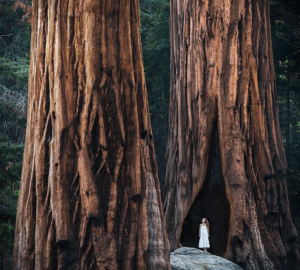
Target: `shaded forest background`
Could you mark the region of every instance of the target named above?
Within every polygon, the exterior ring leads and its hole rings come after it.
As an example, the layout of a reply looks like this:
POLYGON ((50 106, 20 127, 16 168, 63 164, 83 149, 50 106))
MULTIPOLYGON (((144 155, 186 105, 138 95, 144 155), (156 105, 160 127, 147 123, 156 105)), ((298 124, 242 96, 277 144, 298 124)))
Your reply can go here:
MULTIPOLYGON (((5 257, 8 261, 12 254, 16 208, 19 191, 26 126, 26 115, 30 42, 30 1, 0 1, 0 270, 3 269, 5 257)), ((292 216, 299 232, 300 230, 300 129, 300 4, 298 0, 270 0, 271 6, 272 38, 277 80, 277 97, 280 107, 280 121, 283 134, 289 169, 287 175, 287 180, 292 216)), ((167 141, 169 89, 169 0, 140 0, 141 30, 144 63, 153 131, 161 185, 163 191, 165 172, 165 152, 167 141)), ((296 241, 300 245, 300 236, 296 241)))

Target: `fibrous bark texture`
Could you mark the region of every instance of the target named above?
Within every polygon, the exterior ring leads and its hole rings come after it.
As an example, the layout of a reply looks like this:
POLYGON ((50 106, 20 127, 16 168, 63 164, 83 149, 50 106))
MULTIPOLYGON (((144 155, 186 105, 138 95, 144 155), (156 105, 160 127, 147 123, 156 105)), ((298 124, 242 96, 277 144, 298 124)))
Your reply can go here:
POLYGON ((269 1, 239 0, 224 1, 224 0, 183 1, 173 0, 171 4, 170 35, 171 49, 171 82, 166 182, 164 197, 164 206, 171 249, 173 250, 181 245, 196 247, 199 239, 198 232, 202 218, 207 217, 210 223, 210 233, 211 251, 238 263, 245 269, 284 269, 287 263, 294 266, 297 252, 294 243, 297 235, 290 213, 285 177, 287 165, 279 122, 275 88, 275 76, 273 60, 269 15, 269 1))
POLYGON ((32 30, 27 133, 23 164, 21 191, 18 208, 15 237, 14 259, 15 269, 102 269, 169 269, 169 246, 165 227, 149 113, 146 88, 141 55, 141 46, 139 30, 138 0, 104 1, 82 0, 57 1, 47 0, 34 0, 32 4, 32 30))

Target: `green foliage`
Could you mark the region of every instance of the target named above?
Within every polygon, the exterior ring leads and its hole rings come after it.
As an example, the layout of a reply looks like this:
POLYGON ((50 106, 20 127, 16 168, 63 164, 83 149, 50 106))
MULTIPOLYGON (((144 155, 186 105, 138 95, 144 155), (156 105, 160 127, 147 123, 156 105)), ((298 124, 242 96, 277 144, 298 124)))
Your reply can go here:
POLYGON ((168 99, 170 65, 169 50, 169 3, 165 0, 152 0, 147 2, 147 4, 142 5, 140 13, 141 19, 141 31, 144 63, 148 89, 150 91, 156 92, 159 96, 164 95, 168 99))
POLYGON ((13 250, 14 236, 14 228, 16 213, 16 204, 18 196, 18 192, 14 192, 7 186, 4 190, 0 190, 0 218, 1 216, 0 223, 0 257, 3 258, 4 256, 10 258, 12 257, 13 250))
MULTIPOLYGON (((283 133, 287 159, 289 168, 287 172, 287 181, 289 196, 290 206, 293 218, 297 228, 300 232, 300 171, 299 163, 300 155, 300 91, 299 87, 300 83, 300 5, 299 0, 290 0, 286 1, 278 0, 272 0, 271 5, 272 38, 275 67, 277 78, 277 91, 279 103, 281 129, 283 133)), ((298 236, 298 242, 300 245, 300 240, 298 236)))
POLYGON ((5 86, 8 87, 21 86, 19 87, 25 86, 27 85, 29 69, 29 59, 23 58, 21 58, 17 61, 12 61, 11 59, 2 57, 1 59, 0 57, 0 83, 5 86))
POLYGON ((16 144, 8 145, 6 141, 8 140, 5 137, 0 135, 0 166, 1 170, 0 179, 0 187, 2 188, 9 187, 13 189, 14 189, 19 186, 21 171, 21 166, 22 166, 21 162, 24 149, 24 145, 22 144, 16 144))
POLYGON ((14 227, 11 223, 10 221, 6 223, 0 223, 0 240, 1 238, 0 245, 0 254, 2 254, 6 252, 7 250, 11 252, 13 248, 13 239, 14 227))
POLYGON ((149 0, 145 1, 142 1, 140 6, 141 26, 141 32, 143 55, 144 65, 148 94, 149 103, 153 133, 159 170, 159 178, 163 186, 165 175, 165 151, 167 143, 168 110, 169 98, 170 63, 169 36, 169 1, 165 0, 149 0))
POLYGON ((29 23, 24 18, 24 10, 14 7, 15 2, 5 2, 0 4, 0 255, 11 256, 12 253, 17 202, 19 190, 26 125, 27 87, 29 64, 30 28, 29 23))

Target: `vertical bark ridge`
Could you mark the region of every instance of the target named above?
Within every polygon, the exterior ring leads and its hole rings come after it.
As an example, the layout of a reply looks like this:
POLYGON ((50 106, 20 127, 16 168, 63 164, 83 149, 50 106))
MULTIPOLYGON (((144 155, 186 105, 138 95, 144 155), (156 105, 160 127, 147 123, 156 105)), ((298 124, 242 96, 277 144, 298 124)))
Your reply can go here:
POLYGON ((22 174, 21 194, 18 208, 14 254, 15 262, 15 269, 169 269, 169 247, 165 226, 149 112, 141 51, 139 9, 137 0, 112 2, 106 1, 99 2, 76 0, 63 1, 57 0, 33 0, 31 57, 29 87, 28 124, 22 174))
MULTIPOLYGON (((189 244, 188 236, 183 228, 185 219, 193 219, 194 216, 207 214, 205 203, 199 194, 205 198, 206 187, 213 184, 204 182, 209 180, 207 168, 218 169, 212 162, 209 151, 212 141, 213 126, 217 118, 222 173, 225 183, 225 193, 230 206, 230 214, 227 247, 222 255, 237 262, 247 269, 284 269, 286 254, 297 254, 294 243, 297 234, 291 218, 286 190, 285 174, 287 165, 278 118, 278 105, 276 101, 274 65, 273 61, 269 15, 269 0, 255 1, 249 0, 228 2, 221 0, 195 2, 187 1, 173 1, 170 6, 171 78, 169 133, 167 152, 167 167, 164 200, 164 207, 167 223, 167 230, 172 250, 181 244, 189 244)), ((227 201, 223 198, 219 203, 223 205, 227 201)), ((210 226, 221 226, 221 222, 210 226)), ((225 250, 218 246, 215 250, 225 250)), ((212 234, 211 241, 216 242, 212 234)))

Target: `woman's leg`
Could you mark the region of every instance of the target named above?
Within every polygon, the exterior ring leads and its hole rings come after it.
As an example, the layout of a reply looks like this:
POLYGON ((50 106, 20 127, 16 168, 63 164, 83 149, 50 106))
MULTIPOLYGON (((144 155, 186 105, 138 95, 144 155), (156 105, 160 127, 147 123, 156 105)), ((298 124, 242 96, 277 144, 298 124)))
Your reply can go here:
POLYGON ((204 248, 204 252, 207 252, 207 248, 204 248))

